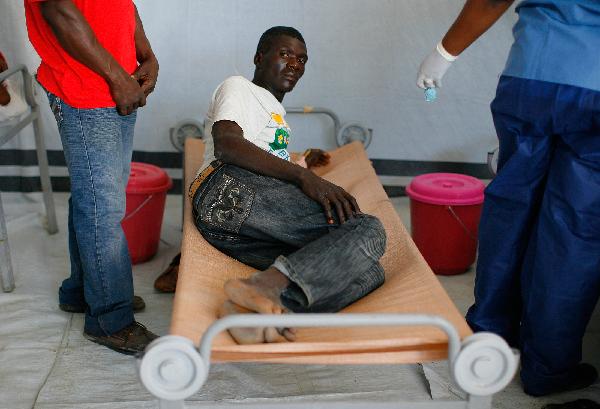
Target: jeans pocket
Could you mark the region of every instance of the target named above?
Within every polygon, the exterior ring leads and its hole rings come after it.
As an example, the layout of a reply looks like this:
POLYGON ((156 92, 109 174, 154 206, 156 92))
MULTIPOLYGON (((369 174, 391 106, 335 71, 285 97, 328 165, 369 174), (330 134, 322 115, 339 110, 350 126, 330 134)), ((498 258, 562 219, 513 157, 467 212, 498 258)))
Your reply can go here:
POLYGON ((200 221, 225 232, 235 233, 239 233, 242 223, 246 220, 249 215, 255 194, 253 190, 228 174, 222 173, 216 182, 207 192, 203 194, 199 217, 200 221))
POLYGON ((50 107, 52 112, 53 113, 58 126, 59 131, 60 130, 63 120, 62 100, 58 97, 52 93, 48 92, 48 98, 50 103, 50 107))

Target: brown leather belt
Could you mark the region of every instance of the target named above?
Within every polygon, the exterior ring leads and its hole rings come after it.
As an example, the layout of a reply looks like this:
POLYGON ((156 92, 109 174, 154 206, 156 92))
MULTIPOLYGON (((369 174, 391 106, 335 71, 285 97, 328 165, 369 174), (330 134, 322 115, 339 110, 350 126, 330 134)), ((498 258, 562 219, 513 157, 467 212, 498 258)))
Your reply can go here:
POLYGON ((212 173, 216 170, 223 166, 223 163, 217 160, 215 160, 208 165, 194 180, 191 184, 188 190, 188 195, 191 200, 193 200, 196 192, 204 180, 212 173))

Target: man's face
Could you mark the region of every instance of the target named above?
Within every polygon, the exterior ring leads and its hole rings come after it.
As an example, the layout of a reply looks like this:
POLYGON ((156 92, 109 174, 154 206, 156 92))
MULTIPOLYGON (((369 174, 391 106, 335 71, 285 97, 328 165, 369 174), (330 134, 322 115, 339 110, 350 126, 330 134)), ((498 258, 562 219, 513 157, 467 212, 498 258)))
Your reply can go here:
POLYGON ((273 91, 280 93, 286 93, 291 91, 304 73, 306 64, 308 59, 306 46, 302 42, 295 38, 285 35, 281 35, 272 39, 269 49, 266 53, 258 53, 255 58, 255 64, 260 75, 262 82, 273 91))

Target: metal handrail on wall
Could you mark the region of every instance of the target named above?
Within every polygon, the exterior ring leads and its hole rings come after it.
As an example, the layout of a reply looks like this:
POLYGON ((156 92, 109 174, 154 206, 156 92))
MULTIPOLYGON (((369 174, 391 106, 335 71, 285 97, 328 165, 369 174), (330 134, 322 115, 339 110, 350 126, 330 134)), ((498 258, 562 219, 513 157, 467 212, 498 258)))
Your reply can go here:
POLYGON ((372 136, 372 130, 360 123, 356 122, 349 122, 342 124, 337 114, 331 110, 326 108, 306 105, 302 107, 289 107, 285 108, 287 114, 320 114, 328 116, 332 119, 334 127, 334 139, 339 147, 340 146, 358 140, 367 148, 371 142, 372 136))
POLYGON ((331 110, 325 108, 319 107, 305 106, 303 107, 292 107, 286 108, 286 113, 301 114, 321 114, 329 116, 332 120, 334 125, 334 136, 337 136, 339 132, 341 127, 341 123, 339 118, 337 114, 331 110))

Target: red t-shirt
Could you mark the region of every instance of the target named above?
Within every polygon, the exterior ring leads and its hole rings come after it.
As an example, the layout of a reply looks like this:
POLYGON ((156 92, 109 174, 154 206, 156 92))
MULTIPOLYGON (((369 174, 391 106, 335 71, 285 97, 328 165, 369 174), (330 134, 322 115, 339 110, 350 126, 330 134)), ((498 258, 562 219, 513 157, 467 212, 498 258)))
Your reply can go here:
MULTIPOLYGON (((105 80, 100 76, 73 58, 61 47, 52 30, 42 15, 39 2, 46 0, 24 0, 29 39, 42 60, 37 72, 37 79, 47 90, 56 95, 74 108, 100 108, 116 106, 105 80)), ((137 66, 134 35, 136 26, 133 0, 72 0, 87 21, 100 43, 129 74, 133 73, 137 66)))

